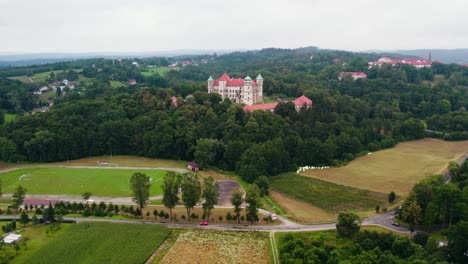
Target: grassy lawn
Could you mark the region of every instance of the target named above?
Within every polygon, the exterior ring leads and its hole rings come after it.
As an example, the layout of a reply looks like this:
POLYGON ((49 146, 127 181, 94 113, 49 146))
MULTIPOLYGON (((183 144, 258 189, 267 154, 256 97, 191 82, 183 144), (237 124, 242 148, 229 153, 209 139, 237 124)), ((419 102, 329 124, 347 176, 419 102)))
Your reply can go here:
POLYGON ((111 80, 110 82, 110 86, 113 88, 126 87, 129 85, 125 83, 119 81, 111 80))
POLYGON ((16 114, 4 114, 5 123, 8 123, 13 121, 16 120, 17 116, 16 114))
POLYGON ((24 263, 113 263, 145 263, 146 260, 153 252, 166 238, 171 231, 165 227, 150 225, 120 224, 108 223, 78 223, 71 226, 59 234, 50 242, 45 245, 38 251, 30 255, 24 263))
POLYGON ((449 161, 456 160, 468 152, 468 140, 455 142, 450 142, 434 139, 422 139, 422 140, 400 143, 396 147, 376 152, 371 155, 361 157, 342 167, 323 170, 309 170, 300 174, 323 180, 352 187, 386 193, 394 191, 401 196, 410 192, 413 186, 425 177, 435 174, 442 173, 446 170, 449 161))
POLYGON ((271 259, 268 244, 268 234, 261 232, 239 232, 227 231, 197 230, 190 230, 182 231, 175 243, 159 263, 266 263, 270 263, 271 259))
POLYGON ((382 206, 385 202, 388 195, 335 184, 302 176, 291 173, 270 178, 270 185, 272 190, 290 198, 306 203, 331 213, 337 213, 341 211, 353 210, 362 211, 372 210, 377 205, 382 206))
POLYGON ((151 68, 142 68, 141 74, 146 77, 148 77, 153 75, 156 73, 162 76, 165 76, 166 73, 170 71, 170 68, 166 67, 153 67, 151 68))
POLYGON ((98 157, 93 157, 76 160, 67 161, 63 162, 49 163, 49 165, 66 166, 97 166, 97 161, 104 161, 108 162, 110 167, 145 167, 152 168, 161 167, 184 168, 186 167, 186 162, 173 160, 154 159, 142 157, 132 156, 100 156, 98 157))
POLYGON ((70 224, 61 224, 60 230, 53 232, 46 233, 46 230, 50 227, 42 225, 33 226, 29 227, 20 233, 24 237, 29 237, 30 240, 27 244, 27 249, 22 248, 19 253, 10 263, 29 263, 26 261, 30 255, 34 254, 39 251, 42 247, 46 245, 51 241, 57 236, 63 232, 65 232, 70 226, 70 224))
POLYGON ((131 175, 136 172, 143 172, 152 178, 152 183, 150 191, 150 195, 157 195, 162 194, 161 185, 166 171, 152 170, 148 170, 140 171, 136 170, 104 169, 86 169, 64 168, 24 168, 0 174, 3 184, 3 193, 13 193, 16 186, 20 184, 26 188, 28 194, 71 194, 78 195, 86 191, 92 192, 94 196, 131 196, 131 192, 129 186, 131 175))

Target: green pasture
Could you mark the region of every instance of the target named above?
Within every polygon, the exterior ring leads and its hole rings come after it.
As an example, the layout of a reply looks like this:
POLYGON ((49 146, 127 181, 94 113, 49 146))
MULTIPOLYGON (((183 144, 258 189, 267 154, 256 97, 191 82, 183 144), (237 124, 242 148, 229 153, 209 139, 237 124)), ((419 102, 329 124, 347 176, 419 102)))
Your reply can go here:
POLYGON ((152 181, 150 195, 157 195, 162 194, 161 187, 166 171, 152 170, 144 170, 98 169, 90 169, 82 168, 78 169, 72 168, 24 168, 0 174, 0 179, 2 179, 3 189, 3 193, 13 193, 17 185, 21 185, 27 188, 27 194, 63 194, 78 195, 84 192, 92 192, 94 196, 132 196, 129 187, 130 178, 134 172, 141 172, 151 177, 152 181))
POLYGON ((363 211, 372 210, 377 205, 381 206, 385 204, 387 196, 385 194, 368 191, 318 180, 290 173, 270 178, 270 185, 271 189, 288 197, 314 206, 328 212, 335 213, 350 210, 363 211))
POLYGON ((153 252, 166 238, 170 234, 170 229, 160 226, 127 224, 86 222, 84 223, 73 224, 36 252, 30 254, 24 263, 45 263, 49 264, 56 263, 66 263, 70 264, 77 263, 144 263, 153 252))
POLYGON ((154 67, 152 68, 142 68, 141 73, 143 76, 148 77, 153 75, 156 73, 162 76, 163 76, 168 72, 170 71, 170 68, 166 67, 154 67))

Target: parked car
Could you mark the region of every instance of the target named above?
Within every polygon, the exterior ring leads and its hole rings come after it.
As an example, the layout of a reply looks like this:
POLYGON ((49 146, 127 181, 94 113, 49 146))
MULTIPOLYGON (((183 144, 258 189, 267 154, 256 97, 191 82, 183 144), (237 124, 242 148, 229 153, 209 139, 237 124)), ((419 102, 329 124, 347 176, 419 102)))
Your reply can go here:
POLYGON ((398 222, 393 222, 392 225, 396 226, 400 226, 398 222))
POLYGON ((203 226, 207 226, 208 225, 208 221, 203 221, 203 223, 202 221, 200 225, 203 226))

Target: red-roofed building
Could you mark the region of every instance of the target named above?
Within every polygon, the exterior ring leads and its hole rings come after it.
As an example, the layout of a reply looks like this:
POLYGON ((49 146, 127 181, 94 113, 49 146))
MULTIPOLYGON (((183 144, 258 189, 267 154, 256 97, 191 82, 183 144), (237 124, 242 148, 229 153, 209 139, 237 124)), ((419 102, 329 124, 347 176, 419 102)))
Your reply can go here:
POLYGON ((226 73, 225 73, 215 80, 210 76, 208 80, 208 93, 217 93, 221 95, 222 99, 228 98, 236 103, 240 103, 248 105, 252 105, 264 102, 263 101, 263 78, 260 73, 255 80, 248 76, 243 79, 241 78, 232 78, 226 73))
POLYGON ((138 82, 134 79, 132 79, 128 81, 128 84, 131 85, 136 85, 137 83, 138 82))
MULTIPOLYGON (((277 105, 278 105, 278 101, 274 103, 261 104, 253 105, 248 105, 244 106, 243 110, 246 112, 251 112, 259 110, 269 111, 273 112, 277 105)), ((305 96, 304 95, 300 97, 299 97, 293 101, 296 111, 300 112, 299 111, 304 108, 308 109, 308 108, 312 107, 313 103, 313 101, 305 96)))
POLYGON ((346 75, 350 75, 355 80, 361 78, 367 78, 367 75, 363 72, 341 72, 338 78, 339 80, 343 80, 341 79, 346 75))
POLYGON ((430 61, 423 59, 393 59, 386 57, 382 57, 384 58, 381 58, 377 61, 372 62, 368 62, 368 64, 369 68, 376 67, 374 66, 380 67, 384 64, 389 64, 393 66, 391 67, 395 67, 399 64, 406 64, 416 67, 414 68, 418 68, 431 67, 432 63, 430 61))
POLYGON ((176 108, 178 106, 177 101, 177 97, 173 96, 171 97, 172 103, 176 108))

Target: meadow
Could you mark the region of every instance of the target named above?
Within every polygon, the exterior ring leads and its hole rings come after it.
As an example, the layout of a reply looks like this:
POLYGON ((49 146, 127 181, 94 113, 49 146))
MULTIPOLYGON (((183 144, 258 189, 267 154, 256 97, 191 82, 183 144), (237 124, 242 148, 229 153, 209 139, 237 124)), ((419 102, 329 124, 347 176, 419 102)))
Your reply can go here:
POLYGON ((14 122, 12 121, 16 120, 17 116, 16 114, 4 114, 5 123, 14 122))
POLYGON ((160 262, 161 264, 168 263, 271 263, 271 259, 269 250, 267 233, 259 232, 240 232, 224 231, 202 230, 192 229, 194 230, 182 231, 175 243, 160 262))
POLYGON ((122 155, 120 156, 100 156, 67 161, 50 163, 47 165, 66 166, 97 166, 97 161, 104 161, 108 163, 108 165, 100 165, 106 167, 143 167, 154 168, 161 167, 184 168, 186 167, 185 162, 173 160, 155 159, 143 157, 133 156, 128 156, 122 155))
POLYGON ((153 75, 156 73, 162 76, 163 76, 172 69, 168 68, 169 67, 146 67, 141 70, 141 74, 146 77, 148 77, 153 75))
POLYGON ((120 224, 110 223, 85 222, 72 225, 54 238, 51 242, 46 244, 38 251, 32 254, 26 259, 25 263, 66 263, 70 264, 77 263, 144 263, 153 252, 166 238, 170 234, 170 229, 164 227, 152 225, 120 224))
POLYGON ((444 141, 435 139, 428 138, 426 139, 401 143, 393 148, 379 151, 373 153, 359 158, 342 167, 319 170, 309 170, 300 174, 329 182, 384 193, 388 193, 394 191, 398 194, 403 195, 407 194, 411 191, 412 187, 422 179, 430 175, 443 173, 446 169, 449 162, 453 160, 457 160, 467 153, 468 147, 468 140, 455 142, 444 141))
POLYGON ((79 195, 84 192, 92 192, 94 196, 131 196, 131 192, 129 188, 130 177, 137 172, 141 172, 151 177, 152 181, 150 195, 157 195, 162 194, 161 186, 166 172, 160 170, 102 169, 70 168, 22 168, 0 174, 0 179, 2 179, 3 193, 13 193, 17 185, 20 184, 27 189, 27 194, 62 194, 79 195))
POLYGON ((330 213, 336 213, 349 210, 364 211, 372 210, 377 205, 381 206, 385 204, 387 195, 340 185, 310 178, 311 177, 299 176, 296 174, 290 173, 269 178, 270 186, 272 190, 292 199, 300 201, 330 213))

